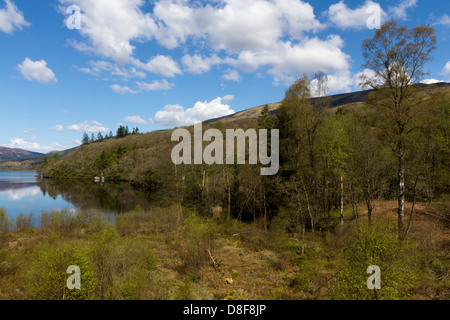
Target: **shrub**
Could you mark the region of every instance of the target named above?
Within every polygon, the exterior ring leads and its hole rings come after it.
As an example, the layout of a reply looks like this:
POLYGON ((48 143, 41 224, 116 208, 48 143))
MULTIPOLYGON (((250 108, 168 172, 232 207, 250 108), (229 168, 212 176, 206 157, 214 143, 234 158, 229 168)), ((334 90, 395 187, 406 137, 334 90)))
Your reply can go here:
POLYGON ((415 271, 410 257, 407 253, 407 244, 398 240, 396 231, 392 227, 378 223, 372 223, 371 227, 364 225, 359 228, 357 233, 344 250, 344 264, 337 277, 336 287, 332 294, 332 298, 341 299, 364 300, 381 299, 393 300, 409 298, 415 278, 415 271), (380 267, 381 273, 381 290, 369 290, 367 287, 367 281, 370 276, 367 272, 368 267, 374 265, 380 267))
POLYGON ((93 267, 88 258, 87 252, 87 248, 81 247, 74 244, 59 244, 54 245, 45 244, 36 249, 28 274, 28 285, 31 295, 34 299, 45 300, 85 300, 93 298, 96 286, 96 281, 94 274, 93 267), (67 287, 67 280, 70 276, 67 272, 67 268, 72 265, 79 266, 81 273, 81 289, 77 290, 69 290, 67 287))
POLYGON ((25 232, 32 228, 32 214, 30 214, 26 215, 22 213, 16 217, 15 226, 16 231, 21 232, 25 232))
POLYGON ((213 220, 205 218, 193 214, 185 218, 184 223, 184 242, 179 244, 178 249, 180 256, 183 262, 183 268, 188 269, 196 270, 211 261, 210 253, 212 256, 214 249, 214 240, 216 239, 218 232, 217 226, 213 220))
POLYGON ((11 227, 11 223, 8 218, 6 212, 6 210, 2 208, 0 208, 0 232, 5 231, 9 231, 11 227))
POLYGON ((95 241, 90 250, 89 255, 93 264, 94 270, 98 283, 98 292, 99 298, 104 299, 110 294, 110 289, 113 285, 113 276, 117 269, 116 255, 118 234, 113 225, 108 225, 95 240, 95 241))

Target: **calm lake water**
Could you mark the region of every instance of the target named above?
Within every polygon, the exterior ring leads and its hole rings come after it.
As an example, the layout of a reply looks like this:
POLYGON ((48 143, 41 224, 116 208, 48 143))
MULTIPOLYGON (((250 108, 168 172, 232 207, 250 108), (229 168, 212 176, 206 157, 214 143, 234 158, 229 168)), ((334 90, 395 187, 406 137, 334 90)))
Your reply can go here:
POLYGON ((12 222, 20 214, 33 214, 33 222, 35 225, 39 216, 42 211, 50 212, 54 210, 60 210, 67 209, 73 211, 77 211, 82 210, 86 211, 99 210, 109 215, 113 215, 132 211, 138 204, 142 209, 147 209, 151 207, 152 201, 151 196, 139 190, 133 189, 129 183, 102 183, 75 181, 39 179, 35 171, 30 172, 0 172, 0 208, 6 209, 8 217, 12 222))

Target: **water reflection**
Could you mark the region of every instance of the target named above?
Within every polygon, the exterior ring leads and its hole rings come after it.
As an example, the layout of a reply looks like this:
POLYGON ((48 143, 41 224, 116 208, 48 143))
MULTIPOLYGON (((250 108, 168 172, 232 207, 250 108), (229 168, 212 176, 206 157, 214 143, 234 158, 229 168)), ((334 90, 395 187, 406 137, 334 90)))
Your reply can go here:
POLYGON ((43 180, 36 183, 43 195, 56 199, 59 195, 67 202, 71 204, 78 209, 83 210, 88 210, 95 209, 113 213, 123 213, 131 211, 138 206, 145 209, 151 207, 150 197, 140 190, 133 189, 129 183, 101 183, 60 180, 43 180))
POLYGON ((154 194, 149 194, 141 190, 135 189, 128 183, 101 183, 66 180, 55 180, 41 179, 37 178, 35 172, 0 172, 0 208, 5 208, 10 219, 14 220, 16 216, 22 213, 27 214, 32 213, 36 218, 43 211, 50 211, 67 209, 71 211, 84 210, 84 211, 99 210, 107 214, 125 213, 133 210, 138 206, 144 209, 148 209, 157 202, 154 194))

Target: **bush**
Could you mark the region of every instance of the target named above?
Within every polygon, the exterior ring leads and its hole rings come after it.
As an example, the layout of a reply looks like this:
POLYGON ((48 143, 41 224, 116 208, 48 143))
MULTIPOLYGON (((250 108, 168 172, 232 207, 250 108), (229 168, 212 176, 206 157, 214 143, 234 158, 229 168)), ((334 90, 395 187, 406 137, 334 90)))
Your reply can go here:
POLYGON ((98 281, 98 294, 100 299, 108 298, 108 296, 113 285, 113 278, 114 274, 117 270, 117 241, 118 235, 113 225, 108 225, 95 240, 95 241, 91 248, 89 253, 91 261, 92 261, 96 277, 98 281))
POLYGON ((15 226, 16 231, 21 232, 25 232, 32 228, 32 214, 30 214, 26 215, 22 213, 16 217, 15 226))
POLYGON ((212 255, 214 250, 214 240, 216 239, 218 232, 217 226, 213 220, 205 218, 193 214, 185 218, 184 223, 184 241, 178 245, 178 250, 183 263, 183 267, 187 270, 197 270, 201 267, 212 261, 210 255, 212 255))
POLYGON ((344 262, 342 270, 338 273, 336 287, 332 294, 332 298, 341 299, 361 300, 384 299, 391 300, 406 299, 410 296, 416 273, 413 269, 413 264, 407 252, 407 243, 399 241, 397 237, 397 233, 392 227, 378 223, 374 223, 370 226, 364 226, 359 228, 357 233, 344 250, 344 262), (380 267, 381 271, 381 290, 369 290, 367 287, 367 281, 370 276, 367 272, 368 267, 374 265, 380 267))
POLYGON ((77 246, 77 244, 70 244, 43 245, 36 250, 29 269, 28 276, 28 285, 31 295, 34 299, 45 300, 87 300, 93 298, 96 286, 96 280, 94 276, 93 267, 88 258, 87 252, 87 248, 77 246), (67 287, 67 280, 70 276, 67 272, 67 268, 72 265, 78 266, 81 271, 81 290, 69 290, 67 287))
POLYGON ((0 208, 0 232, 5 231, 9 231, 11 227, 11 223, 7 217, 6 210, 2 208, 0 208))

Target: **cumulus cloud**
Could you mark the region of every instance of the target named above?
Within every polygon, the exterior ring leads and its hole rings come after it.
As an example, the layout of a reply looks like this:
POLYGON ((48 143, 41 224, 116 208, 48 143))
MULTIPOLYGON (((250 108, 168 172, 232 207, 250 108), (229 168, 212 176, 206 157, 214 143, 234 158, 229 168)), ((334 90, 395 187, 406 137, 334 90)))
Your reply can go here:
POLYGON ((25 60, 20 64, 17 67, 20 72, 25 79, 31 81, 36 81, 44 84, 57 83, 56 77, 52 70, 47 67, 47 62, 43 60, 37 61, 33 61, 29 58, 25 58, 25 60))
POLYGON ((336 26, 342 29, 360 29, 367 28, 368 21, 375 11, 380 12, 380 21, 386 17, 386 13, 382 9, 380 5, 370 0, 366 1, 363 5, 355 9, 350 9, 342 0, 337 3, 330 6, 327 12, 327 15, 330 21, 336 26))
POLYGON ((139 124, 144 125, 148 123, 147 121, 140 117, 142 116, 138 115, 136 116, 128 116, 124 118, 124 121, 129 122, 135 124, 139 124))
POLYGON ((144 0, 98 0, 94 1, 90 0, 59 0, 61 7, 61 13, 65 15, 65 9, 71 5, 78 5, 81 9, 81 28, 78 32, 88 41, 81 43, 74 41, 69 42, 77 49, 80 50, 93 52, 103 57, 110 58, 119 64, 123 64, 127 63, 132 55, 135 48, 130 42, 149 39, 156 29, 156 25, 151 17, 149 13, 142 13, 141 8, 144 4, 144 0))
POLYGON ((238 71, 234 69, 227 69, 223 75, 223 77, 225 80, 238 82, 241 81, 241 77, 238 71))
POLYGON ((74 124, 67 127, 68 130, 79 132, 95 133, 96 132, 107 132, 111 131, 111 130, 103 126, 100 122, 96 121, 92 121, 92 125, 91 123, 90 125, 86 119, 85 121, 79 124, 74 124))
POLYGON ((133 58, 131 59, 131 63, 137 67, 147 71, 151 73, 158 74, 167 77, 173 77, 178 74, 182 73, 179 67, 177 62, 173 60, 170 56, 158 55, 150 59, 149 59, 147 63, 144 63, 137 59, 133 58))
POLYGON ((267 48, 284 36, 288 36, 297 39, 301 39, 304 33, 310 31, 317 31, 323 27, 315 17, 313 8, 310 4, 296 0, 250 0, 246 1, 236 0, 225 0, 204 6, 200 6, 196 3, 185 1, 167 0, 156 2, 154 10, 155 21, 160 22, 158 32, 155 36, 162 45, 168 48, 175 48, 185 43, 189 38, 204 39, 209 47, 217 51, 223 50, 236 53, 242 50, 258 50, 267 48))
MULTIPOLYGON (((137 69, 167 77, 172 77, 184 73, 201 74, 210 71, 213 66, 225 66, 223 79, 231 81, 240 81, 241 77, 239 72, 255 72, 264 69, 274 78, 274 84, 288 83, 304 73, 321 71, 328 73, 343 72, 348 69, 349 56, 342 51, 343 41, 339 36, 333 35, 325 39, 309 36, 327 27, 315 17, 314 9, 309 3, 299 0, 227 0, 206 2, 173 0, 156 0, 152 12, 144 12, 147 8, 142 0, 101 0, 97 1, 85 0, 58 0, 62 4, 78 4, 82 11, 82 27, 80 32, 83 37, 83 42, 70 42, 79 50, 94 52, 103 57, 112 59, 121 64, 129 63, 137 69), (152 40, 168 49, 183 47, 188 49, 200 48, 210 55, 186 53, 181 60, 183 71, 175 60, 167 55, 158 55, 145 62, 135 57, 133 43, 141 43, 152 40)), ((130 90, 115 86, 119 92, 130 93, 130 90)), ((84 68, 85 72, 99 73, 93 68, 84 68)))
POLYGON ((110 88, 115 92, 122 95, 127 94, 135 94, 138 92, 135 90, 133 90, 126 86, 121 86, 117 84, 113 84, 115 85, 111 85, 110 88))
POLYGON ((168 105, 163 108, 163 110, 157 112, 154 118, 155 123, 165 126, 186 126, 201 122, 206 120, 228 115, 235 113, 225 101, 229 102, 232 96, 227 96, 223 98, 219 97, 211 101, 198 102, 191 108, 185 110, 183 106, 178 105, 168 105))
POLYGON ((300 76, 305 73, 312 73, 320 71, 329 74, 347 71, 350 67, 349 61, 350 57, 341 50, 344 44, 342 38, 337 35, 330 35, 325 41, 318 38, 307 39, 299 44, 294 44, 290 42, 280 43, 271 49, 257 52, 253 51, 245 51, 241 52, 233 65, 246 72, 254 72, 258 70, 262 67, 268 67, 268 74, 273 76, 275 86, 281 83, 286 84, 291 83, 300 76))
POLYGON ((218 64, 223 63, 222 59, 220 59, 217 55, 213 55, 210 57, 203 57, 197 54, 192 56, 188 54, 182 57, 182 63, 185 67, 187 71, 193 74, 201 74, 210 71, 211 67, 218 64))
POLYGON ((30 23, 25 20, 23 13, 19 11, 15 4, 8 0, 4 0, 5 7, 0 9, 0 31, 4 32, 9 34, 15 32, 13 31, 17 29, 21 30, 24 27, 30 26, 30 23))

